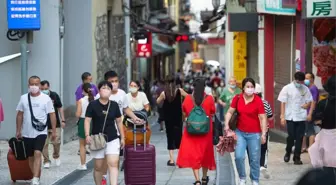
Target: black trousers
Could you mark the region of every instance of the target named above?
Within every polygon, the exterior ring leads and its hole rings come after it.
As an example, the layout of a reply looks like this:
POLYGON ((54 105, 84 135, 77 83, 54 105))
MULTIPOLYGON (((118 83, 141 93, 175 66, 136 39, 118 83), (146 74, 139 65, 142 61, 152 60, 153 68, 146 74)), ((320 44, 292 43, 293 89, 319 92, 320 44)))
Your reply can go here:
MULTIPOLYGON (((267 168, 268 154, 268 150, 269 136, 269 132, 267 132, 266 135, 266 143, 261 145, 261 150, 260 163, 260 167, 264 167, 267 168)), ((249 154, 248 149, 247 147, 247 152, 248 158, 249 160, 249 154)))
POLYGON ((301 151, 303 138, 305 133, 305 121, 288 121, 287 119, 287 129, 288 135, 287 139, 286 152, 287 154, 291 154, 293 146, 295 145, 294 156, 294 158, 300 160, 301 151))

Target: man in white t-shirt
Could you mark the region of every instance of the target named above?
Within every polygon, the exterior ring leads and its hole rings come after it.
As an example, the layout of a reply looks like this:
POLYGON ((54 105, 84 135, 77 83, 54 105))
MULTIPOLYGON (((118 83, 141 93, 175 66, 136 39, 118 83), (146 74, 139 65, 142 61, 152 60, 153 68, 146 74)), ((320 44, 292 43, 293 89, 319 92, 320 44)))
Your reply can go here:
MULTIPOLYGON (((118 74, 114 71, 109 71, 104 74, 104 80, 105 80, 111 83, 113 87, 112 92, 112 94, 109 99, 118 103, 120 111, 122 115, 126 114, 129 117, 134 121, 137 122, 142 122, 142 120, 137 117, 128 106, 128 104, 126 94, 124 90, 120 89, 119 88, 119 79, 118 74)), ((103 174, 105 174, 102 181, 102 185, 106 185, 108 183, 106 182, 107 176, 106 178, 107 170, 107 165, 103 174)), ((98 99, 100 96, 98 93, 95 98, 98 99)))
POLYGON ((49 96, 44 94, 40 92, 40 78, 36 76, 29 77, 29 93, 22 95, 19 102, 17 107, 16 128, 16 138, 23 138, 24 143, 26 152, 29 158, 29 165, 33 174, 33 178, 31 182, 32 185, 40 185, 39 181, 41 173, 42 150, 43 150, 46 141, 47 135, 47 121, 48 115, 49 113, 52 127, 52 140, 55 140, 56 136, 56 117, 54 107, 52 101, 49 96))

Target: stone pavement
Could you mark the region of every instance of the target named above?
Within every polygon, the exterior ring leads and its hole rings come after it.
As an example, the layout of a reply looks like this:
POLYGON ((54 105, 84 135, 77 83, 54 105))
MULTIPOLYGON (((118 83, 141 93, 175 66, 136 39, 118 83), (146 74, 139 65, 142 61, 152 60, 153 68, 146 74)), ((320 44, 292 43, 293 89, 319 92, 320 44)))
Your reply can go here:
MULTIPOLYGON (((41 181, 41 185, 50 185, 72 172, 76 169, 80 162, 79 155, 78 157, 77 153, 79 146, 78 140, 72 141, 64 145, 61 152, 61 159, 62 163, 60 167, 56 167, 53 163, 50 169, 42 169, 41 181)), ((8 143, 5 141, 0 141, 0 183, 2 185, 9 185, 14 184, 11 180, 7 161, 8 143)), ((23 185, 27 185, 30 183, 27 181, 17 181, 16 184, 23 185)), ((52 151, 52 147, 51 144, 49 148, 50 152, 49 154, 51 157, 52 151)), ((88 161, 92 159, 90 157, 88 154, 87 159, 88 161)))
MULTIPOLYGON (((296 181, 301 177, 303 173, 307 171, 311 166, 309 157, 308 153, 302 154, 301 157, 304 165, 294 165, 292 160, 288 164, 283 161, 284 152, 285 148, 285 144, 273 142, 270 142, 269 145, 268 168, 269 174, 270 172, 271 178, 269 179, 264 179, 261 175, 260 185, 295 185, 296 181)), ((246 157, 246 174, 249 176, 249 166, 247 160, 247 155, 246 157)), ((239 180, 235 165, 233 165, 235 170, 236 183, 239 180)), ((251 184, 250 180, 248 177, 248 181, 247 185, 251 184)), ((231 154, 233 160, 234 162, 234 154, 231 154)), ((291 158, 292 159, 292 155, 291 158)))
MULTIPOLYGON (((156 148, 156 173, 157 185, 191 185, 194 181, 193 174, 190 169, 181 169, 174 167, 169 167, 165 164, 169 158, 168 153, 166 149, 166 138, 165 134, 157 131, 159 127, 157 125, 152 127, 153 133, 151 137, 151 144, 154 144, 156 148)), ((55 185, 60 185, 64 184, 71 185, 93 185, 92 166, 92 161, 89 165, 89 170, 84 173, 79 171, 76 175, 71 175, 54 184, 55 185)), ((231 166, 232 162, 229 154, 219 158, 220 162, 219 161, 221 173, 220 184, 225 185, 233 185, 234 178, 233 167, 231 166)), ((209 174, 211 181, 209 184, 214 184, 216 171, 211 171, 209 174)), ((124 176, 123 172, 120 172, 119 177, 119 185, 124 185, 124 176)))

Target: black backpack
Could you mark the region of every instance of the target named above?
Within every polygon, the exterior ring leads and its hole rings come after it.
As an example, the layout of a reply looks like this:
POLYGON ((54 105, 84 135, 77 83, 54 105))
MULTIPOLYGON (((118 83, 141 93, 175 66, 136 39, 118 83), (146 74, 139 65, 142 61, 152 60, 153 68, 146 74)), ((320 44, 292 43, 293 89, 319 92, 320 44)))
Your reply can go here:
POLYGON ((14 137, 12 138, 8 141, 9 145, 9 146, 13 152, 14 155, 17 160, 26 160, 28 158, 25 147, 24 142, 22 139, 18 139, 14 137))

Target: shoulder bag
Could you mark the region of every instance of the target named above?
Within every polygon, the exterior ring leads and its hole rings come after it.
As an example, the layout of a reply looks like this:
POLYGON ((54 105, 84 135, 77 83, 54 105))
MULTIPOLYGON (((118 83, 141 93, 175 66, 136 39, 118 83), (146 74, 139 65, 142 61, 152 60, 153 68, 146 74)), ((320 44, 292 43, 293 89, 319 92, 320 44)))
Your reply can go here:
POLYGON ((238 104, 240 97, 240 95, 237 95, 236 109, 234 113, 232 115, 229 121, 229 127, 231 130, 235 130, 237 126, 237 120, 239 115, 238 110, 238 104))
POLYGON ((105 116, 104 124, 103 125, 102 132, 98 134, 91 135, 91 140, 92 138, 90 145, 90 150, 95 151, 104 149, 106 146, 106 141, 105 137, 107 137, 104 133, 104 131, 107 119, 109 113, 110 105, 111 104, 110 101, 109 102, 106 115, 105 116))
POLYGON ((30 93, 28 93, 28 98, 29 108, 31 116, 32 125, 35 130, 36 128, 36 130, 41 132, 45 130, 47 126, 47 124, 45 123, 40 122, 34 115, 33 112, 31 101, 30 93))

